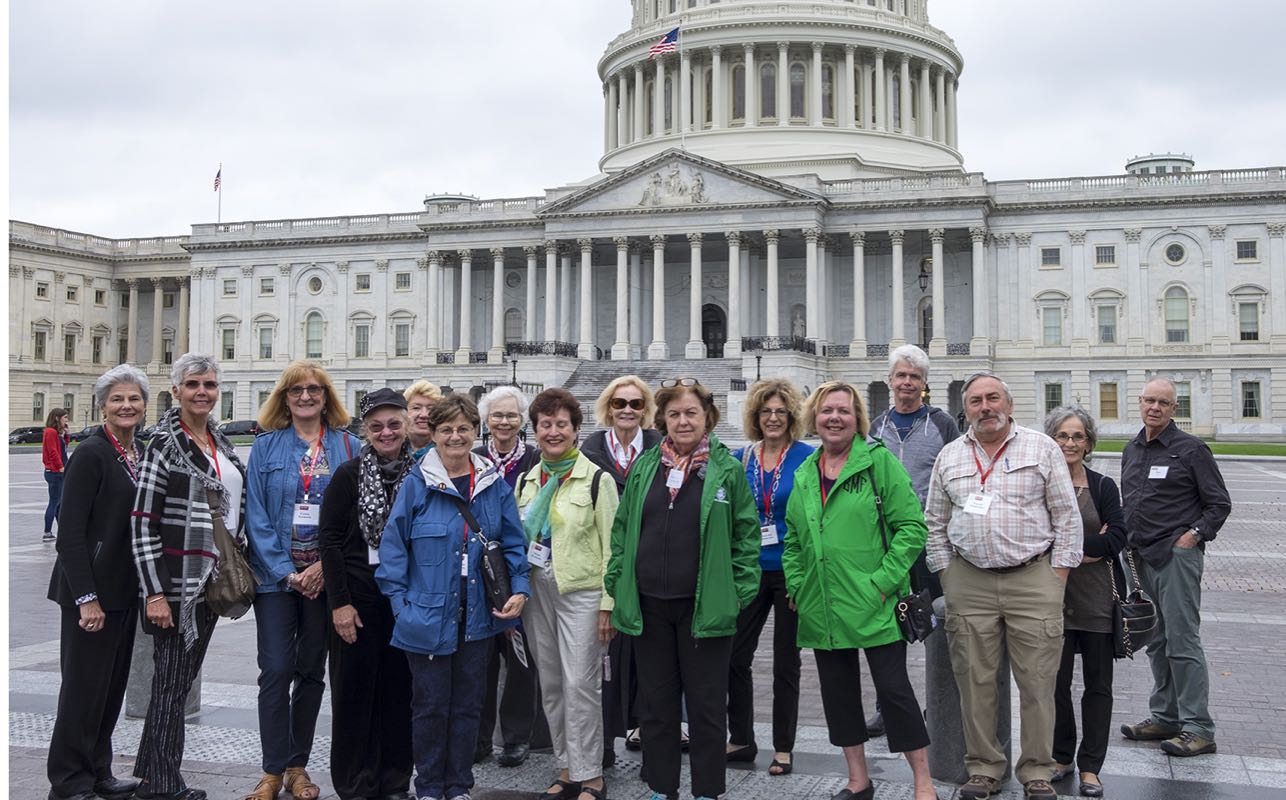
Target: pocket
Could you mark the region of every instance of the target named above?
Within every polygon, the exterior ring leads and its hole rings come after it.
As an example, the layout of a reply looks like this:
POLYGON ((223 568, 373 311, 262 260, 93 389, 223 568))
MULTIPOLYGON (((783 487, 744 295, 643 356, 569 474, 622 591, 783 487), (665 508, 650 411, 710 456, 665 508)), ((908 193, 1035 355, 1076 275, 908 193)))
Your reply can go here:
POLYGON ((442 523, 427 521, 416 521, 412 526, 409 537, 410 541, 411 556, 417 566, 434 566, 442 564, 445 560, 448 548, 448 526, 442 523))
POLYGON ((446 593, 413 591, 407 593, 407 605, 397 617, 395 623, 397 638, 413 646, 427 650, 436 650, 445 638, 444 613, 446 593))

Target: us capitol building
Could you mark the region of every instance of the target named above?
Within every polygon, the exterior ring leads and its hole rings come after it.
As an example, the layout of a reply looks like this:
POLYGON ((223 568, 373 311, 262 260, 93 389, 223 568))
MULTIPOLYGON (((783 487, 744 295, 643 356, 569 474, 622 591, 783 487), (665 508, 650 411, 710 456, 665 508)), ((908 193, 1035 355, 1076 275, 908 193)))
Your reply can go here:
POLYGON ((994 369, 1014 388, 1016 418, 1032 425, 1052 406, 1076 400, 1091 409, 1107 436, 1138 431, 1135 396, 1153 374, 1178 382, 1180 425, 1218 438, 1286 438, 1286 174, 1282 166, 1198 172, 1192 157, 1175 153, 1135 157, 1119 175, 992 182, 964 168, 957 142, 957 88, 964 62, 949 36, 929 23, 926 0, 633 0, 631 28, 610 42, 600 60, 604 139, 599 175, 533 196, 491 199, 436 194, 406 213, 195 224, 189 235, 117 240, 16 221, 10 223, 10 417, 13 425, 40 423, 51 406, 71 407, 76 427, 93 421, 91 384, 107 366, 125 360, 145 367, 155 387, 150 419, 168 404, 168 363, 187 349, 215 354, 225 367, 221 419, 252 417, 287 361, 305 356, 325 364, 351 407, 363 392, 425 378, 460 390, 516 380, 530 388, 564 384, 590 396, 616 374, 697 375, 735 413, 756 375, 785 376, 808 388, 835 376, 863 385, 876 412, 888 404, 886 352, 909 341, 932 355, 931 401, 958 412, 961 379, 978 369, 994 369), (648 48, 681 25, 681 48, 651 59, 648 48))

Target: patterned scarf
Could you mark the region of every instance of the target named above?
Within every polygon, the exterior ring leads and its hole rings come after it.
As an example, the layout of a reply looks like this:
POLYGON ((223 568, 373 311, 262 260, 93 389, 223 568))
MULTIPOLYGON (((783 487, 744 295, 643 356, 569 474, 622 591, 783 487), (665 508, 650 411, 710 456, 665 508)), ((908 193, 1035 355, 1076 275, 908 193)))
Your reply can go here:
MULTIPOLYGON (((695 470, 700 478, 704 478, 706 465, 709 459, 710 447, 709 434, 706 434, 692 451, 686 456, 679 456, 670 437, 666 437, 660 442, 661 464, 668 470, 681 470, 685 480, 695 470)), ((671 505, 674 502, 681 487, 677 488, 667 487, 669 492, 671 505)))
POLYGON ((516 441, 515 446, 506 455, 501 455, 496 448, 493 437, 488 440, 487 447, 488 455, 498 468, 502 477, 508 476, 509 472, 519 463, 526 451, 526 445, 519 437, 516 441))
POLYGON ((541 456, 540 471, 544 481, 531 503, 527 506, 524 526, 527 542, 542 541, 552 538, 552 527, 550 519, 553 498, 558 488, 574 466, 580 454, 578 449, 574 447, 565 454, 563 459, 556 461, 550 461, 541 456))
POLYGON ((414 464, 409 440, 404 440, 398 454, 390 460, 380 457, 369 443, 363 445, 359 454, 358 496, 359 530, 370 548, 378 549, 392 503, 404 479, 414 464))

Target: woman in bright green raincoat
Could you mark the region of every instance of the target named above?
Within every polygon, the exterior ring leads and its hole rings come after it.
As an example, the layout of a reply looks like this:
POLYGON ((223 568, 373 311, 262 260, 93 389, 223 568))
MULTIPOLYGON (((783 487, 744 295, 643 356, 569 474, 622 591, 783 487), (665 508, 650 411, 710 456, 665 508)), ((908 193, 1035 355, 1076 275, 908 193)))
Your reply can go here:
POLYGON ((908 573, 928 537, 923 515, 908 474, 898 460, 879 443, 865 441, 870 422, 858 390, 850 384, 834 380, 817 387, 805 406, 805 425, 821 439, 821 446, 798 468, 786 513, 787 533, 782 561, 788 592, 799 612, 798 646, 814 650, 830 743, 843 748, 849 770, 849 782, 832 800, 869 800, 875 796, 865 763, 864 743, 869 739, 861 699, 859 650, 864 652, 886 724, 890 752, 904 752, 915 776, 915 800, 936 798, 927 763, 928 733, 906 670, 906 646, 894 615, 896 600, 910 591, 908 573))

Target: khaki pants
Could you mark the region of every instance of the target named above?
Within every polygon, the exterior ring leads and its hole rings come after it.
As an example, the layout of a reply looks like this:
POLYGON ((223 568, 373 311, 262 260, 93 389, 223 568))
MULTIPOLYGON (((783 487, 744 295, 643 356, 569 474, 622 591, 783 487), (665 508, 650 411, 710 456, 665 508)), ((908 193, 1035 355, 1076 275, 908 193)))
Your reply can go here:
POLYGON ((981 569, 956 556, 940 574, 947 605, 946 629, 953 671, 959 688, 966 750, 965 765, 969 775, 982 774, 1000 781, 1005 771, 1005 756, 996 738, 997 676, 1002 646, 1007 646, 1013 675, 1020 693, 1021 753, 1014 771, 1021 782, 1049 778, 1053 769, 1054 694, 1062 647, 1064 584, 1053 571, 1047 555, 1023 567, 1005 573, 981 569))

